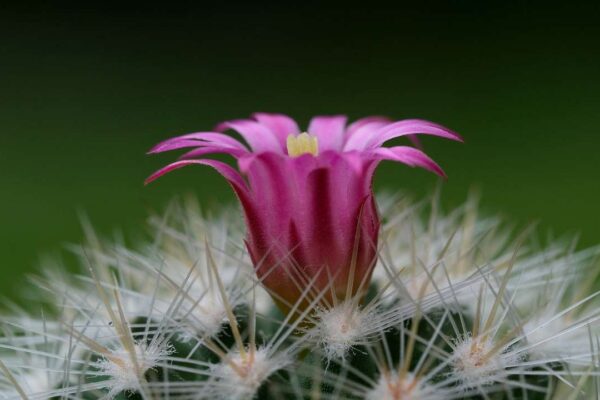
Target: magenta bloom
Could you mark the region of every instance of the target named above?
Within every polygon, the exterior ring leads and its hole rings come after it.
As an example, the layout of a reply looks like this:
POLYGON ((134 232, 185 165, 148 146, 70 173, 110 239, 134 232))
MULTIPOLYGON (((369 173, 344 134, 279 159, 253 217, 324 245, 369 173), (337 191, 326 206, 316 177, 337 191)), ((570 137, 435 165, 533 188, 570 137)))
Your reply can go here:
POLYGON ((228 121, 217 126, 215 131, 194 133, 173 138, 156 145, 150 153, 186 148, 191 148, 180 160, 161 169, 148 178, 150 182, 170 171, 191 164, 207 165, 215 169, 228 180, 241 202, 247 223, 247 246, 258 277, 280 305, 286 309, 298 300, 308 282, 313 281, 311 296, 325 290, 322 305, 353 296, 367 287, 376 258, 380 222, 372 190, 373 173, 381 160, 389 160, 427 169, 441 176, 445 176, 441 168, 419 149, 406 146, 382 147, 388 140, 406 135, 425 134, 439 136, 454 140, 461 140, 457 134, 439 125, 423 120, 405 120, 393 122, 381 117, 365 117, 346 126, 346 116, 314 116, 304 134, 293 119, 281 114, 256 113, 249 119, 228 121), (220 161, 204 158, 208 155, 221 153, 231 155, 237 160, 238 170, 220 161), (245 144, 223 133, 230 128, 243 136, 245 144))

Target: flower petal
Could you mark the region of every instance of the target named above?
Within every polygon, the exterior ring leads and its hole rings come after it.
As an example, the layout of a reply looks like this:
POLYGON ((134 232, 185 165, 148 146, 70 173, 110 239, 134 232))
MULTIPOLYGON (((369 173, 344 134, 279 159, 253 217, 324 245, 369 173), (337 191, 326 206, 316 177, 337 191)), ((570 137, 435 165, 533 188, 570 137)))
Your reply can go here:
POLYGON ((183 160, 172 163, 158 170, 145 180, 145 184, 148 184, 169 172, 193 164, 210 166, 223 176, 233 187, 236 192, 239 190, 248 195, 247 185, 239 173, 235 169, 221 161, 204 159, 205 160, 183 160))
POLYGON ((380 125, 384 124, 388 124, 392 122, 390 119, 384 116, 371 116, 359 119, 348 125, 346 132, 346 137, 350 137, 358 130, 362 128, 367 125, 375 124, 380 125))
POLYGON ((158 144, 148 152, 152 154, 188 147, 201 146, 205 144, 209 144, 229 147, 238 149, 248 151, 244 145, 230 136, 221 133, 213 132, 200 132, 196 133, 191 133, 168 139, 158 144))
POLYGON ((456 133, 440 125, 428 121, 416 119, 409 119, 395 122, 381 128, 366 145, 366 147, 374 148, 380 146, 387 141, 394 138, 414 134, 427 134, 463 142, 462 138, 456 133))
POLYGON ((187 152, 179 157, 180 160, 188 159, 197 158, 204 155, 211 154, 227 154, 232 156, 237 159, 238 158, 248 154, 249 152, 245 150, 236 149, 227 147, 211 146, 206 146, 200 147, 187 152))
POLYGON ((446 175, 439 165, 424 153, 420 150, 406 146, 395 146, 397 147, 386 148, 382 147, 372 151, 376 158, 382 160, 388 160, 400 162, 413 167, 420 167, 433 172, 442 177, 446 178, 446 175))
POLYGON ((296 135, 300 134, 300 130, 296 122, 291 118, 283 114, 267 113, 255 113, 251 116, 260 123, 270 129, 277 138, 283 151, 286 149, 286 141, 289 134, 296 135))
POLYGON ((205 142, 194 140, 177 138, 173 138, 175 139, 168 140, 159 144, 152 148, 149 152, 151 154, 158 153, 186 148, 193 147, 197 147, 202 146, 205 142))
POLYGON ((358 150, 362 150, 378 131, 382 127, 389 124, 391 121, 384 117, 374 116, 360 119, 349 125, 346 131, 345 138, 344 151, 358 150))
POLYGON ((283 153, 283 150, 278 138, 268 127, 258 122, 251 120, 235 120, 224 122, 218 125, 216 129, 221 130, 232 129, 238 132, 244 139, 255 153, 268 152, 283 153))
POLYGON ((318 116, 311 119, 308 129, 308 133, 318 138, 319 146, 319 151, 334 150, 341 151, 344 140, 344 134, 347 117, 342 115, 335 116, 318 116))

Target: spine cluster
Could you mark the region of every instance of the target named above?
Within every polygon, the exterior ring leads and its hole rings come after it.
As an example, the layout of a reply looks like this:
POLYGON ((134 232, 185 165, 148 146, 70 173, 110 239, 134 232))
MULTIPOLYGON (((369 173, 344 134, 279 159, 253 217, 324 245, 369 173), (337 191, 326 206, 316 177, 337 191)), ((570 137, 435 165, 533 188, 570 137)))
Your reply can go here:
POLYGON ((600 328, 600 292, 595 291, 600 249, 579 250, 566 238, 541 245, 531 230, 512 231, 497 218, 480 216, 474 199, 445 215, 435 200, 416 204, 400 196, 380 198, 382 221, 377 261, 368 289, 353 297, 322 307, 329 288, 317 291, 310 276, 304 283, 301 299, 282 312, 255 274, 244 244, 244 229, 236 213, 228 210, 215 217, 204 217, 193 200, 173 203, 163 215, 150 218, 152 234, 147 241, 131 245, 119 240, 99 240, 89 227, 85 243, 71 248, 81 262, 79 275, 68 274, 63 266, 44 266, 44 276, 35 279, 32 294, 40 306, 26 312, 15 306, 0 319, 0 399, 373 399, 382 400, 485 399, 592 399, 598 395, 600 328))

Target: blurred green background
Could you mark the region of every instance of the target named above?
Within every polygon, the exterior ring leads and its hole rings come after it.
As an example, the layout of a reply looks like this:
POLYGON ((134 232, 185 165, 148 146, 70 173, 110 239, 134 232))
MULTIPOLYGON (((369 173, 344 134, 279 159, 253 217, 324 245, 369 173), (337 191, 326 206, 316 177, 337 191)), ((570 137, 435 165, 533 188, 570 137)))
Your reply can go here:
MULTIPOLYGON (((449 176, 441 194, 448 207, 462 203, 471 187, 480 187, 484 209, 523 223, 540 219, 542 232, 581 233, 581 246, 600 243, 599 209, 600 37, 597 3, 504 3, 497 5, 463 2, 426 3, 392 9, 366 3, 359 9, 331 8, 303 3, 292 7, 228 4, 149 8, 51 8, 48 4, 29 8, 3 7, 0 16, 0 294, 15 300, 21 295, 25 274, 36 269, 40 255, 59 252, 65 244, 82 240, 78 212, 83 210, 103 235, 119 230, 134 238, 144 232, 144 222, 149 210, 161 210, 174 195, 192 192, 210 208, 235 199, 219 175, 201 167, 183 169, 146 188, 142 180, 176 155, 144 156, 155 142, 179 134, 209 129, 218 121, 246 116, 255 111, 275 111, 289 114, 305 124, 313 114, 346 113, 352 118, 381 113, 396 118, 427 118, 453 128, 467 138, 464 145, 437 139, 424 139, 427 152, 443 166, 449 176)), ((396 165, 384 165, 376 176, 377 189, 407 190, 418 196, 431 192, 437 181, 432 174, 396 165)))

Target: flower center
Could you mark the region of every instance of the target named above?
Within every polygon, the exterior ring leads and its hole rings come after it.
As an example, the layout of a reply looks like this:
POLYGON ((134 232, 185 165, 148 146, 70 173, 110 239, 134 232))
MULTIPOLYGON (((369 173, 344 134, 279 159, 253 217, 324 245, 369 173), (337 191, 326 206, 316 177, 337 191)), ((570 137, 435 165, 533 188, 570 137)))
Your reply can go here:
POLYGON ((304 154, 311 154, 314 156, 318 155, 318 138, 309 134, 305 132, 296 136, 292 134, 287 137, 287 149, 289 157, 297 157, 304 154))

